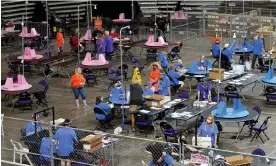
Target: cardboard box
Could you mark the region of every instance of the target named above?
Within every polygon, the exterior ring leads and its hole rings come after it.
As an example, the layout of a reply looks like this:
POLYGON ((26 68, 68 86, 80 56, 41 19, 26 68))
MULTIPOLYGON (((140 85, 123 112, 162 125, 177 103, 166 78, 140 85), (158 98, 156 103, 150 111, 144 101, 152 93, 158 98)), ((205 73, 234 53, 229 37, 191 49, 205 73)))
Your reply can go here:
POLYGON ((224 78, 224 71, 226 70, 223 69, 215 68, 209 72, 209 78, 212 80, 218 80, 216 79, 223 80, 224 78))
POLYGON ((79 141, 84 142, 83 146, 83 150, 87 152, 91 152, 95 151, 99 149, 103 146, 102 139, 103 135, 89 135, 79 141))
POLYGON ((225 161, 232 166, 251 166, 251 164, 253 160, 254 159, 248 156, 244 158, 242 155, 236 155, 238 156, 225 157, 225 161))
POLYGON ((146 105, 150 107, 155 107, 162 108, 164 104, 170 101, 171 100, 169 96, 165 96, 156 94, 152 95, 151 97, 147 98, 146 99, 146 105))

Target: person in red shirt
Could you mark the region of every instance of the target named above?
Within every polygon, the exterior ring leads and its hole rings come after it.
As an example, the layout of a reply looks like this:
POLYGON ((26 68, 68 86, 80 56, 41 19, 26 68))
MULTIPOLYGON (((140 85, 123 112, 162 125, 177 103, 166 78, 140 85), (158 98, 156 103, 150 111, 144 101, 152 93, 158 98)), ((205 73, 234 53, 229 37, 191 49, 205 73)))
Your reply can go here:
POLYGON ((79 95, 81 95, 83 101, 84 107, 85 109, 89 109, 90 107, 87 105, 85 91, 84 87, 85 83, 85 79, 82 73, 82 71, 80 67, 77 67, 75 70, 75 74, 73 74, 70 80, 75 97, 76 105, 77 105, 77 109, 80 109, 79 102, 79 95))
POLYGON ((112 32, 108 35, 111 36, 113 38, 119 38, 121 36, 117 33, 116 32, 114 28, 110 31, 112 32))
POLYGON ((211 42, 212 42, 212 45, 216 43, 216 41, 220 41, 222 39, 218 36, 217 32, 214 38, 213 38, 211 42))

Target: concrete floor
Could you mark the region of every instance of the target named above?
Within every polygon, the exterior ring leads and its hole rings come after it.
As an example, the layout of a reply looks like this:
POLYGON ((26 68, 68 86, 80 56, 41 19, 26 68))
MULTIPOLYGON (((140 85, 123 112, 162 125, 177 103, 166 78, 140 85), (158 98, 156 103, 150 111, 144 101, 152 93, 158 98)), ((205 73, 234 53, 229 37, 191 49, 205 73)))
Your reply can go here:
MULTIPOLYGON (((236 134, 232 132, 237 132, 237 124, 223 124, 224 128, 219 144, 219 148, 228 150, 251 153, 255 148, 263 148, 268 156, 276 147, 276 131, 273 129, 276 124, 275 117, 276 106, 269 107, 265 107, 265 97, 261 96, 262 90, 262 85, 258 85, 254 88, 254 92, 251 91, 252 86, 246 87, 242 92, 246 98, 243 102, 246 107, 251 108, 256 105, 260 106, 263 112, 260 119, 260 123, 268 114, 272 116, 267 133, 270 138, 270 140, 263 143, 259 140, 255 140, 250 144, 250 138, 246 137, 248 135, 246 129, 240 136, 245 138, 242 140, 235 140, 229 138, 236 134)), ((56 115, 55 113, 56 119, 60 118, 69 119, 73 121, 72 125, 83 129, 94 130, 97 124, 96 123, 95 117, 93 109, 87 110, 82 109, 78 111, 75 107, 74 96, 70 86, 69 79, 65 77, 57 78, 59 77, 53 77, 47 80, 50 88, 47 94, 47 97, 50 107, 55 107, 56 115)), ((197 39, 192 39, 183 43, 183 47, 180 54, 182 58, 184 65, 187 66, 194 60, 198 60, 203 53, 203 45, 204 41, 202 37, 197 39)), ((90 87, 86 87, 87 103, 93 108, 96 96, 108 96, 109 90, 107 89, 109 82, 107 77, 101 77, 102 81, 99 81, 99 86, 90 87)), ((1 104, 1 110, 5 115, 7 117, 14 117, 29 120, 31 119, 33 113, 43 109, 43 107, 39 107, 38 109, 20 111, 18 108, 11 109, 4 106, 3 101, 1 104)), ((2 47, 1 52, 1 56, 2 60, 1 65, 1 73, 2 79, 5 79, 7 72, 7 65, 4 59, 10 52, 19 53, 21 49, 5 48, 2 47)), ((42 75, 32 75, 26 74, 25 77, 29 83, 38 83, 40 80, 45 79, 42 75)), ((155 124, 156 130, 154 133, 147 136, 148 139, 155 139, 155 135, 160 132, 159 126, 155 124)), ((9 129, 9 124, 13 124, 20 123, 11 119, 9 122, 5 122, 6 125, 4 131, 9 129)), ((192 82, 193 89, 191 93, 191 98, 193 99, 195 95, 196 80, 192 82)), ((134 55, 139 57, 140 48, 135 47, 132 51, 134 55)), ((65 39, 65 51, 69 51, 69 39, 65 39)), ((130 136, 145 137, 142 135, 136 134, 130 131, 131 132, 124 134, 130 136)), ((206 54, 207 58, 213 61, 208 51, 210 47, 206 45, 206 54)), ((148 70, 146 66, 145 70, 146 76, 142 78, 145 83, 148 79, 148 70)), ((121 120, 119 118, 113 122, 115 126, 119 126, 121 120)), ((119 64, 119 56, 113 59, 114 64, 119 64)), ((51 120, 51 116, 46 118, 42 117, 41 120, 47 122, 51 120)), ((143 63, 145 63, 145 52, 143 52, 141 58, 143 63)), ((131 78, 132 68, 131 66, 127 77, 131 78)), ((188 134, 188 142, 191 142, 192 134, 188 134)), ((53 42, 52 52, 56 52, 55 44, 53 42)), ((125 58, 124 63, 130 64, 129 60, 125 58)), ((10 136, 15 136, 20 133, 11 133, 10 136)), ((73 66, 70 68, 72 72, 76 68, 73 66)), ((185 88, 188 92, 188 84, 186 83, 185 88)), ((211 38, 206 38, 208 43, 211 41, 211 38)), ((270 155, 276 158, 276 153, 270 155)), ((174 126, 174 121, 170 123, 174 126)), ((113 132, 113 130, 108 130, 108 132, 113 132)), ((130 129, 129 125, 126 127, 130 129)), ((159 121, 154 122, 158 123, 159 121)))

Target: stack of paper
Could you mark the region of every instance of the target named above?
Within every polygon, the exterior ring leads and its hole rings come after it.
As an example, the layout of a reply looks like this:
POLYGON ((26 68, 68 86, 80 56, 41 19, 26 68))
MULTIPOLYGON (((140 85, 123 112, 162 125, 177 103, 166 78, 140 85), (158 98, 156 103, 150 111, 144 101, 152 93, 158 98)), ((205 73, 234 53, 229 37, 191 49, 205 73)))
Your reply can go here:
POLYGON ((139 110, 139 112, 147 114, 151 112, 147 110, 139 110))

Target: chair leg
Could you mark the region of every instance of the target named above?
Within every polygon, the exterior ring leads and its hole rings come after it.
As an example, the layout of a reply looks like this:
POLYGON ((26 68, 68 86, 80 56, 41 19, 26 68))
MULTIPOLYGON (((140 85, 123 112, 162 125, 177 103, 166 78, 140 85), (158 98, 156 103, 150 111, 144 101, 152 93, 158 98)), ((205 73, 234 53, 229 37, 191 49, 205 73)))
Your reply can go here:
POLYGON ((253 137, 250 142, 252 142, 255 137, 256 137, 258 133, 257 131, 253 137))
POLYGON ((255 138, 259 137, 264 144, 264 140, 261 138, 260 134, 255 138))
POLYGON ((266 136, 268 140, 270 140, 266 133, 263 131, 264 135, 266 136))

